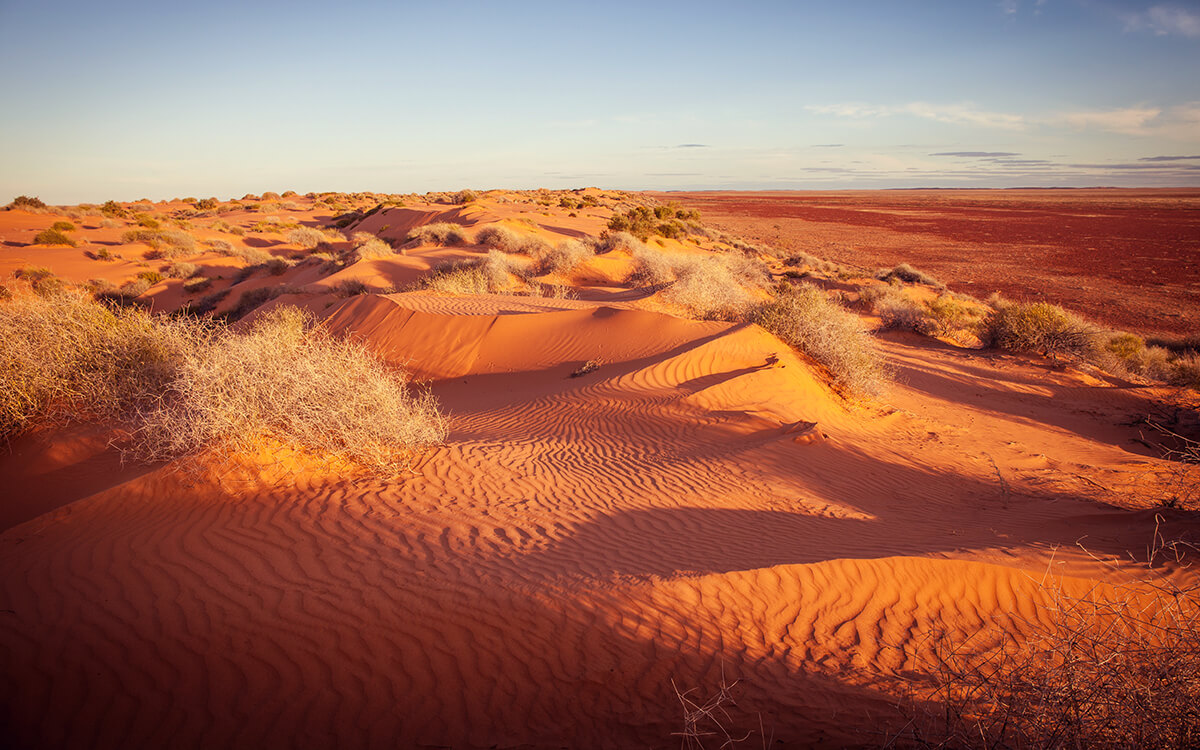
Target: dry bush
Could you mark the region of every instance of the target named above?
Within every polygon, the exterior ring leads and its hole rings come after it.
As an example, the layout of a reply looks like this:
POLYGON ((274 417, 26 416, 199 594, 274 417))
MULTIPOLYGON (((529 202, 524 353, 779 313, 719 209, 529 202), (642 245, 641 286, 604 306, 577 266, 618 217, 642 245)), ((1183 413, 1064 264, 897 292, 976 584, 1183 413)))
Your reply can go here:
POLYGON ((176 261, 170 265, 166 272, 166 276, 171 278, 186 279, 195 276, 201 269, 195 264, 187 262, 176 261))
POLYGON ((568 240, 552 248, 548 248, 535 256, 536 275, 555 274, 569 274, 576 268, 593 256, 592 250, 580 241, 568 240))
POLYGON ((669 283, 675 279, 673 264, 666 254, 661 251, 647 247, 639 242, 639 246, 633 249, 632 256, 634 265, 632 270, 625 280, 625 284, 636 287, 648 287, 661 286, 669 283))
POLYGON ((14 278, 22 280, 29 284, 32 291, 41 296, 48 296, 59 292, 65 288, 64 282, 49 269, 44 267, 24 266, 13 273, 14 278))
POLYGON ((593 241, 595 254, 603 254, 620 249, 624 249, 634 253, 646 248, 643 242, 627 232, 606 230, 599 238, 593 241))
POLYGON ((327 241, 325 235, 320 231, 314 228, 301 226, 293 229, 288 232, 287 237, 288 242, 296 244, 305 249, 311 250, 316 248, 327 241))
POLYGON ((945 284, 941 282, 932 276, 905 263, 902 263, 891 269, 881 269, 876 272, 876 278, 883 281, 890 281, 894 279, 908 283, 915 283, 927 285, 940 290, 945 289, 945 284))
POLYGON ((276 439, 328 457, 348 459, 387 475, 403 470, 414 454, 446 439, 446 423, 431 395, 412 392, 403 374, 388 368, 357 343, 331 337, 315 326, 311 317, 296 308, 280 308, 259 319, 246 334, 220 333, 185 350, 167 396, 144 416, 135 455, 152 460, 171 458, 214 447, 229 451, 253 451, 263 438, 276 439))
POLYGON ((722 256, 698 256, 677 259, 673 264, 674 282, 662 293, 665 300, 686 309, 690 315, 698 318, 732 320, 742 316, 755 300, 754 296, 745 290, 722 256))
POLYGON ((927 322, 928 316, 924 306, 904 293, 903 289, 892 285, 885 286, 869 286, 861 292, 861 299, 874 312, 878 315, 884 328, 914 331, 924 333, 931 333, 931 329, 927 322))
POLYGON ((152 249, 146 257, 165 258, 172 258, 195 253, 196 249, 195 239, 189 233, 179 230, 166 230, 142 228, 125 231, 122 236, 122 243, 133 243, 140 242, 149 245, 152 249))
POLYGON ((856 316, 832 302, 818 289, 809 285, 801 285, 784 291, 773 300, 758 306, 750 312, 748 318, 790 345, 805 353, 828 371, 834 380, 852 391, 868 394, 879 394, 890 377, 873 338, 856 316))
POLYGON ((508 253, 535 256, 550 249, 549 244, 539 237, 532 237, 526 236, 500 225, 493 225, 482 228, 475 236, 475 243, 487 247, 508 253))
POLYGON ((1011 615, 998 630, 998 643, 988 644, 956 639, 936 630, 912 655, 925 679, 914 686, 909 711, 913 718, 901 739, 927 747, 1061 748, 1188 748, 1200 746, 1200 593, 1194 584, 1181 585, 1150 570, 1168 558, 1175 566, 1183 562, 1183 545, 1163 543, 1157 535, 1148 561, 1142 569, 1143 580, 1109 587, 1098 585, 1081 594, 1069 594, 1059 582, 1049 581, 1042 617, 1029 620, 1011 615))
POLYGON ((352 239, 354 247, 347 256, 347 263, 354 263, 359 261, 391 257, 396 254, 395 249, 385 241, 367 232, 357 232, 352 239))
POLYGON ((363 281, 356 279, 346 279, 338 282, 331 287, 331 291, 336 295, 340 297, 347 297, 371 293, 371 289, 363 281))
POLYGON ((482 258, 458 262, 439 267, 417 284, 418 288, 430 289, 435 291, 468 294, 502 293, 512 291, 517 284, 513 277, 520 279, 524 277, 526 269, 516 265, 503 252, 492 250, 482 258))
POLYGON ((477 200, 477 196, 476 193, 468 189, 464 189, 459 191, 452 196, 452 202, 456 204, 461 205, 477 200))
POLYGON ((136 308, 108 309, 80 293, 60 293, 47 296, 19 295, 0 305, 0 373, 0 439, 7 440, 38 420, 130 417, 144 403, 162 393, 173 377, 181 355, 199 335, 192 325, 184 322, 157 322, 136 308))
POLYGON ((4 208, 8 210, 20 209, 32 212, 47 208, 47 205, 37 197, 33 197, 22 195, 17 197, 4 208))
POLYGON ((37 233, 33 240, 33 244, 38 245, 62 245, 74 247, 76 244, 75 240, 68 236, 60 229, 49 228, 37 233))
POLYGON ((421 243, 455 247, 469 244, 469 240, 462 225, 442 222, 430 224, 416 228, 407 235, 406 242, 417 241, 421 243))
POLYGON ((996 299, 994 303, 994 309, 985 324, 985 333, 994 347, 1011 351, 1034 352, 1053 357, 1062 355, 1080 358, 1086 358, 1095 352, 1098 346, 1099 332, 1092 325, 1058 306, 1043 302, 1029 303, 1011 303, 996 299))

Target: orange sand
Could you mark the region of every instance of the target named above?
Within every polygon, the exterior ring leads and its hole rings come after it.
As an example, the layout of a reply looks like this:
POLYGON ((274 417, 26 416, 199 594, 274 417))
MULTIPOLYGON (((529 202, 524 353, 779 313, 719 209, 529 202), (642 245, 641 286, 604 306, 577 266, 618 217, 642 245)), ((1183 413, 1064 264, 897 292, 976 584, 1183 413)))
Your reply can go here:
MULTIPOLYGON (((290 459, 277 464, 188 460, 189 466, 121 466, 103 427, 79 426, 24 435, 0 461, 4 494, 0 598, 1 731, 18 747, 672 747, 682 722, 674 686, 712 692, 721 680, 738 681, 728 722, 737 737, 762 725, 783 747, 873 745, 902 721, 886 681, 913 664, 933 627, 968 635, 1014 618, 1043 619, 1047 567, 1073 592, 1116 577, 1101 561, 1143 551, 1161 515, 1168 536, 1199 529, 1192 513, 1150 509, 1154 473, 1165 468, 1126 423, 1169 395, 1162 389, 1129 386, 1029 358, 959 349, 911 335, 887 335, 882 343, 899 381, 881 401, 846 400, 832 391, 812 364, 754 325, 678 319, 597 288, 583 300, 407 293, 334 298, 317 279, 309 290, 268 303, 301 302, 430 386, 450 416, 450 440, 417 460, 410 475, 388 481, 330 472, 290 459), (593 358, 601 368, 578 378, 570 374, 593 358)), ((466 208, 392 209, 393 228, 460 216, 484 223, 527 215, 548 238, 600 231, 602 219, 510 202, 519 195, 493 194, 466 208)), ((26 256, 80 278, 96 263, 61 250, 1 250, 0 268, 16 267, 26 256)), ((346 268, 366 278, 420 269, 422 253, 479 252, 471 248, 423 251, 346 268)))

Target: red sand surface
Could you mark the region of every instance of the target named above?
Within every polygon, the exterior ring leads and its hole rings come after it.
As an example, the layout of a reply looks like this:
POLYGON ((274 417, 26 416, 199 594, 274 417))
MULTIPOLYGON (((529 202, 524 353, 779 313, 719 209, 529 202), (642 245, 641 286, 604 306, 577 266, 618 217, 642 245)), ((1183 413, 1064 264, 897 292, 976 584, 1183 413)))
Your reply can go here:
POLYGON ((705 223, 787 251, 802 251, 840 263, 871 269, 905 262, 931 273, 957 290, 984 297, 995 290, 1012 299, 1052 301, 1113 327, 1145 333, 1189 334, 1200 330, 1200 189, 1122 189, 1032 190, 951 190, 800 192, 704 192, 652 193, 659 200, 673 200, 702 212, 705 223))

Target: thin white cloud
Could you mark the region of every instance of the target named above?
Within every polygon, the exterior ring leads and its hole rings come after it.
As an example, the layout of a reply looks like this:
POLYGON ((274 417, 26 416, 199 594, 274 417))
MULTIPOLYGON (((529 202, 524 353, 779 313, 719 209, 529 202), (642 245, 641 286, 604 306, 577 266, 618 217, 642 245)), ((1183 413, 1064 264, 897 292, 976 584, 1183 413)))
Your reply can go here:
POLYGON ((1079 130, 1088 130, 1092 129, 1131 135, 1145 135, 1147 126, 1163 113, 1160 108, 1138 107, 1126 108, 1102 111, 1080 111, 1064 113, 1051 120, 1079 130))
POLYGON ((1200 38, 1200 15, 1186 8, 1172 5, 1156 5, 1143 12, 1125 15, 1123 19, 1126 31, 1149 31, 1159 36, 1178 35, 1193 38, 1200 38))
POLYGON ((894 106, 853 103, 810 105, 805 108, 815 113, 850 119, 872 119, 906 115, 952 124, 962 124, 1001 129, 1018 130, 1026 128, 1026 119, 1021 115, 993 112, 979 109, 969 104, 939 105, 922 102, 912 102, 904 105, 894 106))
POLYGON ((1018 0, 1002 0, 999 4, 1001 11, 1006 15, 1013 15, 1017 13, 1019 9, 1019 5, 1018 0))

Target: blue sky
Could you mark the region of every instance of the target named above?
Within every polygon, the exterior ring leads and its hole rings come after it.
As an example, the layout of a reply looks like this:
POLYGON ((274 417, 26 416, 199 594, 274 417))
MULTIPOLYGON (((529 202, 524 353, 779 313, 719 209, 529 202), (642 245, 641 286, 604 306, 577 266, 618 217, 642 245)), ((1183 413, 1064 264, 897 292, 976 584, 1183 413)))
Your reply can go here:
POLYGON ((1200 187, 1200 3, 1081 0, 1022 0, 922 2, 457 2, 211 2, 207 3, 0 1, 0 202, 25 193, 56 203, 214 195, 223 198, 267 190, 365 190, 399 192, 472 188, 821 189, 931 186, 973 187, 1127 185, 1200 187))

